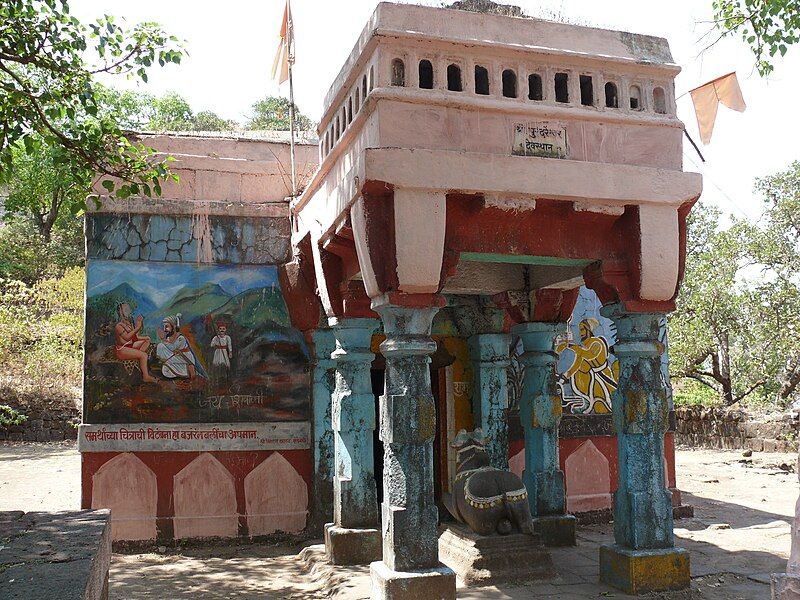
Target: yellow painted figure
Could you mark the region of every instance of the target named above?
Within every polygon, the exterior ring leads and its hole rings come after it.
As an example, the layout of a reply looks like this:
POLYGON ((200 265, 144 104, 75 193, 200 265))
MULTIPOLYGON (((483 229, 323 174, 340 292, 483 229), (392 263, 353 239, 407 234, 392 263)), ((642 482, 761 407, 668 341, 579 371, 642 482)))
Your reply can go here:
POLYGON ((619 372, 618 360, 609 365, 609 345, 603 337, 595 336, 594 331, 599 325, 598 319, 588 318, 579 322, 580 344, 574 344, 567 341, 560 341, 556 346, 556 352, 560 354, 566 349, 572 350, 575 356, 572 364, 562 376, 569 380, 574 393, 581 399, 584 408, 583 413, 611 413, 611 395, 617 387, 619 372))

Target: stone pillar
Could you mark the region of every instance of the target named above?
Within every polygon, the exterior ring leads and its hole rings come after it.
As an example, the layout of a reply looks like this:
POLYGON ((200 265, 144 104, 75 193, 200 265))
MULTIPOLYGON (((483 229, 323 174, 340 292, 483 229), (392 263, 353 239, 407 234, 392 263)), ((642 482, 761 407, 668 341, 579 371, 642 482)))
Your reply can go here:
POLYGON ((434 500, 433 442, 436 431, 436 408, 432 393, 429 368, 430 357, 437 347, 430 337, 432 321, 438 309, 434 307, 409 307, 392 305, 380 298, 373 301, 373 309, 380 314, 386 339, 380 346, 386 361, 385 392, 380 401, 380 435, 384 445, 383 501, 382 510, 383 560, 371 563, 372 599, 454 599, 456 583, 454 572, 438 561, 437 507, 434 500))
POLYGON ((332 398, 332 427, 334 434, 333 522, 325 526, 326 553, 333 564, 365 564, 380 558, 380 534, 378 528, 376 485, 374 476, 373 433, 375 426, 375 411, 370 372, 373 355, 370 350, 371 336, 378 326, 376 319, 351 318, 343 319, 330 318, 330 323, 336 339, 336 348, 331 356, 336 366, 336 385, 332 398))
POLYGON ((668 429, 669 420, 668 389, 661 373, 661 356, 665 348, 659 341, 659 322, 663 315, 659 313, 629 313, 618 304, 604 307, 600 313, 613 320, 616 326, 618 340, 612 349, 620 364, 619 385, 612 397, 612 411, 618 446, 618 489, 614 495, 614 522, 615 544, 600 547, 600 576, 602 581, 631 594, 686 588, 690 585, 689 556, 685 550, 674 547, 671 493, 666 488, 664 462, 664 435, 668 429))
POLYGON ((510 365, 509 353, 511 338, 509 334, 495 333, 473 335, 468 340, 474 378, 473 407, 475 424, 482 429, 487 439, 487 450, 493 467, 508 471, 508 429, 507 420, 508 398, 508 369, 510 365))
POLYGON ((556 335, 566 330, 565 323, 530 322, 515 326, 511 331, 520 337, 523 345, 523 353, 520 359, 524 368, 523 388, 520 400, 520 418, 525 440, 525 467, 523 476, 536 529, 548 545, 567 546, 576 544, 576 517, 565 514, 566 502, 564 472, 560 469, 558 431, 562 413, 561 398, 558 388, 556 367, 558 358, 554 348, 556 335))
MULTIPOLYGON (((791 551, 785 574, 776 574, 772 576, 772 600, 797 600, 800 596, 800 496, 796 502, 795 513, 795 517, 791 527, 791 551)), ((800 464, 800 455, 798 458, 798 464, 800 464)))
POLYGON ((311 520, 313 529, 320 533, 324 524, 330 522, 333 517, 333 480, 334 442, 331 421, 331 399, 335 384, 335 363, 330 357, 335 348, 335 339, 332 329, 316 329, 311 335, 313 348, 312 365, 312 399, 313 421, 312 426, 314 461, 314 478, 313 482, 314 502, 314 513, 311 520))

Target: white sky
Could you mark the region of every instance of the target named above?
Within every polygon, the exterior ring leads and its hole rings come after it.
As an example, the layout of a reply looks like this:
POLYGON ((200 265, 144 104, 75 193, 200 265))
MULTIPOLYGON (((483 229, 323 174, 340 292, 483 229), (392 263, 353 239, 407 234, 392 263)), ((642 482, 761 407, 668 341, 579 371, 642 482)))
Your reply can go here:
MULTIPOLYGON (((685 170, 705 173, 703 201, 713 203, 735 216, 755 218, 761 213, 761 201, 752 194, 754 178, 785 169, 789 163, 800 158, 797 146, 800 130, 797 112, 800 96, 800 45, 789 50, 768 80, 760 78, 753 68, 754 59, 740 38, 725 39, 704 53, 701 38, 710 28, 712 0, 631 1, 551 0, 503 0, 521 6, 528 15, 548 17, 556 12, 571 22, 667 37, 676 62, 684 68, 677 80, 677 95, 718 76, 736 70, 748 108, 742 115, 720 107, 711 145, 701 148, 707 162, 703 165, 687 141, 684 151, 685 170)), ((244 121, 252 102, 267 95, 288 94, 285 84, 280 90, 269 77, 285 0, 228 0, 224 3, 183 0, 71 0, 72 13, 85 21, 107 13, 126 18, 129 24, 147 20, 160 22, 167 31, 185 40, 189 54, 181 65, 152 70, 147 91, 156 94, 174 90, 187 98, 195 111, 212 110, 225 117, 244 121)), ((314 120, 320 119, 324 96, 378 1, 374 0, 292 0, 296 36, 295 99, 300 110, 314 120)), ((678 100, 678 114, 699 145, 696 123, 689 95, 678 100)), ((435 0, 422 0, 416 4, 439 5, 435 0)), ((127 81, 118 81, 117 87, 131 87, 127 81)))

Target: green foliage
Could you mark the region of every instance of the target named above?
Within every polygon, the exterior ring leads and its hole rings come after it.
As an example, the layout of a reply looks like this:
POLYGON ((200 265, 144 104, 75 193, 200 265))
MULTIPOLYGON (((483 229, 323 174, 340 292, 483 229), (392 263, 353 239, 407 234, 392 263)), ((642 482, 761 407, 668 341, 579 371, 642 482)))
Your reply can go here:
POLYGON ((749 46, 756 58, 756 68, 762 76, 768 75, 774 70, 773 59, 779 53, 781 57, 786 54, 788 47, 800 41, 800 0, 714 0, 712 4, 714 13, 714 21, 722 36, 738 33, 749 46))
POLYGON ((50 241, 46 244, 40 236, 32 220, 28 219, 23 216, 5 215, 6 222, 0 226, 0 278, 20 280, 30 285, 43 278, 60 277, 67 268, 84 265, 83 216, 66 215, 59 218, 52 231, 50 241))
POLYGON ((0 427, 7 427, 15 425, 19 425, 27 421, 27 417, 8 405, 0 404, 0 427))
MULTIPOLYGON (((252 107, 253 113, 245 124, 245 129, 252 130, 277 130, 286 131, 290 130, 289 121, 290 103, 288 99, 280 97, 268 97, 254 103, 252 107)), ((314 128, 314 123, 299 111, 295 105, 294 109, 295 131, 306 131, 314 128)))
POLYGON ((720 404, 720 396, 715 390, 695 380, 689 379, 684 379, 674 386, 673 393, 673 401, 675 407, 688 406, 714 406, 720 404))
POLYGON ((19 281, 0 279, 0 326, 4 334, 0 337, 0 363, 4 364, 3 379, 5 385, 11 378, 15 390, 34 394, 39 397, 47 397, 71 395, 80 383, 83 341, 83 298, 85 282, 84 269, 71 267, 60 278, 46 279, 34 285, 29 285, 19 281))
POLYGON ((125 136, 118 122, 100 109, 101 94, 94 80, 97 74, 114 74, 146 82, 148 69, 155 64, 180 63, 183 53, 178 41, 167 34, 155 23, 141 23, 129 29, 119 26, 113 17, 107 15, 86 26, 70 14, 66 0, 7 0, 0 4, 0 119, 0 180, 7 180, 13 172, 14 155, 21 147, 26 153, 35 154, 39 143, 64 151, 53 156, 79 173, 99 173, 110 176, 102 182, 108 191, 121 197, 142 193, 148 196, 159 190, 159 181, 168 175, 166 164, 155 160, 153 151, 125 136))

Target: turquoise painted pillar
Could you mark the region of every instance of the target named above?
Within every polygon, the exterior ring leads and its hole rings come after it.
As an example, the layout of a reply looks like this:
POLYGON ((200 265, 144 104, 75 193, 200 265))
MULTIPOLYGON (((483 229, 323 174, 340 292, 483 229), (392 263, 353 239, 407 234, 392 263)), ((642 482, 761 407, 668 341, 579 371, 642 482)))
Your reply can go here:
POLYGON ((373 300, 373 309, 380 314, 386 339, 380 346, 386 361, 385 392, 380 401, 380 437, 384 444, 384 463, 382 517, 383 560, 371 564, 373 587, 372 598, 414 598, 418 600, 455 598, 455 574, 438 561, 438 511, 434 498, 433 442, 436 432, 436 407, 432 393, 429 368, 430 356, 437 347, 430 337, 432 321, 438 307, 416 308, 392 305, 380 300, 373 300))
POLYGON ((613 320, 616 326, 617 340, 612 350, 620 364, 619 385, 612 397, 612 411, 618 446, 618 488, 614 495, 614 523, 615 545, 600 547, 601 580, 631 593, 637 593, 689 587, 689 558, 685 550, 674 548, 671 493, 666 489, 664 462, 664 438, 669 422, 669 392, 661 371, 664 346, 659 340, 661 313, 626 313, 621 305, 611 305, 601 309, 601 314, 613 320))
POLYGON ((508 471, 508 427, 507 420, 508 398, 508 370, 510 366, 510 352, 511 336, 503 333, 474 334, 468 340, 470 356, 473 368, 474 387, 473 396, 473 411, 475 424, 482 429, 487 439, 486 449, 493 467, 508 471))
POLYGON ((312 334, 313 353, 312 358, 312 401, 313 419, 312 426, 314 461, 314 478, 313 482, 314 498, 314 514, 312 520, 314 527, 321 531, 322 525, 333 519, 333 478, 334 442, 331 421, 331 399, 335 384, 335 363, 330 357, 335 348, 335 339, 332 329, 317 329, 312 334))
POLYGON ((329 322, 335 335, 336 347, 331 356, 336 365, 335 388, 333 393, 331 418, 334 437, 333 520, 325 529, 326 552, 333 564, 364 564, 380 557, 380 534, 378 528, 376 484, 374 476, 373 433, 375 426, 375 401, 372 391, 370 371, 373 355, 370 349, 371 338, 378 325, 378 320, 361 318, 343 319, 330 318, 329 322))
POLYGON ((566 504, 564 474, 560 468, 558 431, 562 413, 561 398, 558 388, 556 366, 558 357, 554 349, 556 336, 566 330, 566 323, 529 322, 515 326, 511 331, 520 337, 523 345, 523 353, 520 358, 524 368, 523 387, 519 403, 520 417, 525 443, 525 467, 522 479, 528 491, 529 501, 536 528, 548 545, 575 545, 576 518, 565 513, 566 504))

